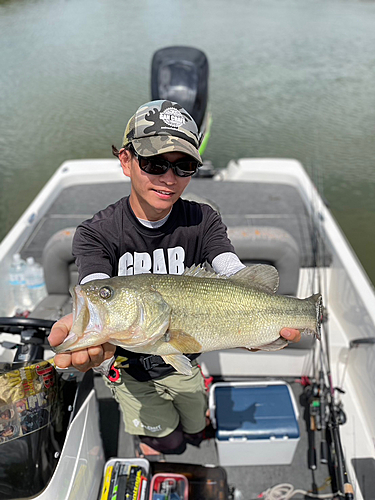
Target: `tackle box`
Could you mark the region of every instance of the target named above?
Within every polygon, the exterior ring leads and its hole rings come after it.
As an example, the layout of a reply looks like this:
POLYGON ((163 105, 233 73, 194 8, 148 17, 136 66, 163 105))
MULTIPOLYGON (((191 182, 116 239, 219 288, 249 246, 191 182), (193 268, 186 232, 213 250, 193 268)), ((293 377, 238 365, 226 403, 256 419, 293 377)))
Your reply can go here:
POLYGON ((225 466, 248 465, 270 465, 291 464, 300 436, 298 421, 299 414, 293 392, 287 383, 280 381, 270 381, 258 382, 219 382, 212 385, 209 398, 210 416, 216 431, 215 441, 220 465, 225 466))
POLYGON ((150 465, 148 460, 140 458, 113 458, 106 462, 105 466, 101 492, 98 500, 110 500, 114 498, 118 500, 130 499, 133 500, 147 500, 149 481, 149 473, 150 465))

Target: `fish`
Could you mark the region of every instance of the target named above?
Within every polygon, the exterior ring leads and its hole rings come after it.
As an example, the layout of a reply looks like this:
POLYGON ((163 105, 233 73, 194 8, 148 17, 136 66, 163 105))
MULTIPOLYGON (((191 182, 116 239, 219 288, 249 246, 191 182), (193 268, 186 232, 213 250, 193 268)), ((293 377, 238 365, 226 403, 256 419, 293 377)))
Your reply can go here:
POLYGON ((109 342, 133 352, 161 356, 166 363, 171 365, 180 373, 191 374, 191 364, 185 354, 196 353, 239 347, 270 351, 283 349, 289 342, 278 334, 283 327, 294 328, 320 339, 320 327, 322 315, 322 294, 316 294, 304 299, 276 294, 279 282, 278 272, 272 265, 258 264, 245 268, 230 277, 214 273, 200 266, 193 266, 180 275, 156 274, 142 274, 94 280, 71 289, 73 300, 73 323, 70 333, 62 343, 54 348, 55 353, 70 352, 109 342))

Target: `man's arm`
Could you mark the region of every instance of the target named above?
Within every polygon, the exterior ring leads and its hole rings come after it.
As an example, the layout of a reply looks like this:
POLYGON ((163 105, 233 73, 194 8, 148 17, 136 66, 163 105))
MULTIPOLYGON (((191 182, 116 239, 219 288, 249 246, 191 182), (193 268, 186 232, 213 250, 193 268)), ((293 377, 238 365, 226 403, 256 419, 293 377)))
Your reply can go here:
MULTIPOLYGON (((55 357, 55 362, 58 367, 65 368, 72 366, 80 371, 85 372, 94 367, 101 365, 105 360, 110 359, 114 354, 117 347, 109 343, 105 343, 105 344, 80 350, 72 353, 67 353, 57 354, 55 357)), ((68 315, 63 317, 54 324, 49 335, 48 340, 52 347, 56 346, 62 343, 69 333, 73 322, 73 314, 68 315)))
MULTIPOLYGON (((84 284, 95 279, 100 279, 109 278, 112 272, 110 246, 105 239, 101 231, 98 231, 94 223, 100 227, 100 220, 106 216, 106 211, 102 211, 95 215, 91 220, 81 224, 77 228, 73 240, 73 254, 76 259, 76 263, 79 270, 79 283, 84 284)), ((108 343, 102 345, 80 350, 72 353, 64 353, 55 355, 55 362, 58 367, 65 368, 72 366, 81 371, 85 372, 92 368, 98 367, 106 360, 112 358, 117 347, 108 343)), ((50 345, 54 347, 62 343, 69 333, 73 323, 73 315, 69 314, 56 322, 53 326, 50 334, 48 338, 50 345)))
POLYGON ((117 274, 114 265, 116 258, 112 251, 113 243, 107 239, 108 235, 102 233, 100 222, 93 223, 94 219, 100 215, 97 213, 91 221, 86 221, 78 226, 74 235, 72 247, 72 251, 79 272, 78 283, 83 284, 88 281, 88 275, 98 274, 98 278, 90 278, 93 279, 99 279, 117 274))

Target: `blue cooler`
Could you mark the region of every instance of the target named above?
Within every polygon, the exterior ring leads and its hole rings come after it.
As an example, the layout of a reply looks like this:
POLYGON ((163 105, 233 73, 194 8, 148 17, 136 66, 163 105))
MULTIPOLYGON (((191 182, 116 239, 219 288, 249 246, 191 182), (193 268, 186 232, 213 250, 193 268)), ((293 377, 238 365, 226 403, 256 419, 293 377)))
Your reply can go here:
POLYGON ((212 385, 210 392, 210 411, 211 419, 216 430, 216 442, 220 465, 226 466, 237 465, 268 465, 291 464, 300 436, 298 421, 298 408, 292 391, 287 383, 276 381, 264 382, 221 382, 212 385))

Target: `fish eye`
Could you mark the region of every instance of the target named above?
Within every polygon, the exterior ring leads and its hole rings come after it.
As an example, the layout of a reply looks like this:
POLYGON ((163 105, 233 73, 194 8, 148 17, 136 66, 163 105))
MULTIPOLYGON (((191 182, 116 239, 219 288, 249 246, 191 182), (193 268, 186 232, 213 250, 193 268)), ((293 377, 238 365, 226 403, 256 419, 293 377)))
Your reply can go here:
POLYGON ((101 298, 105 299, 109 299, 113 294, 113 292, 112 288, 108 287, 109 286, 104 286, 99 290, 99 294, 101 298))

